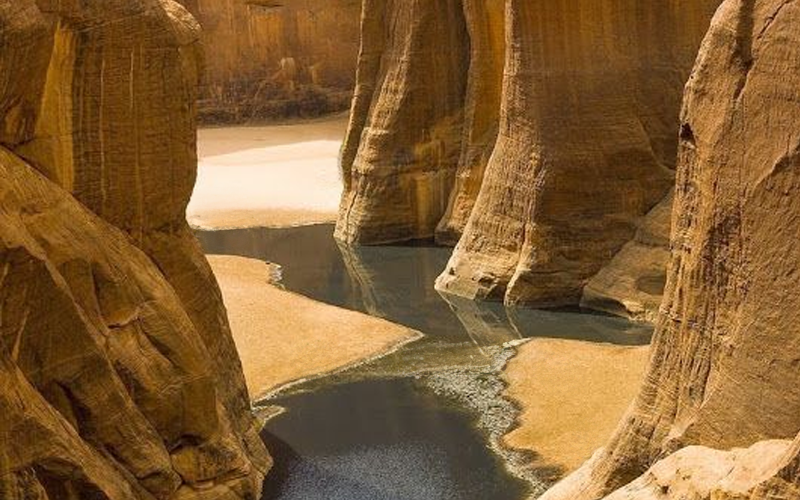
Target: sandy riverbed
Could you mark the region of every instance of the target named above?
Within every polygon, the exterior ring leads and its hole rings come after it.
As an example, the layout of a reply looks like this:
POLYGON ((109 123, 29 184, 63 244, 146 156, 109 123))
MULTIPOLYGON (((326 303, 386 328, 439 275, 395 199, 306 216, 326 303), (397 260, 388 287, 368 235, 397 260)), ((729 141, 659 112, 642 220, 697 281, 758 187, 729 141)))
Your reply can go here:
POLYGON ((209 260, 220 285, 227 308, 234 337, 242 362, 248 387, 253 397, 262 396, 282 386, 299 380, 324 375, 391 351, 406 343, 420 338, 418 332, 377 318, 323 304, 283 290, 271 284, 270 266, 259 260, 227 256, 209 256, 209 260))
POLYGON ((590 458, 595 451, 606 443, 638 392, 648 359, 649 347, 629 347, 568 340, 535 339, 520 347, 517 355, 509 362, 504 377, 509 386, 505 394, 519 404, 522 410, 519 420, 519 427, 504 438, 505 444, 513 448, 533 451, 538 455, 533 466, 559 469, 563 473, 573 471, 590 458))
POLYGON ((318 120, 280 125, 199 129, 198 134, 198 153, 199 159, 197 184, 187 211, 187 218, 192 226, 205 229, 216 229, 254 227, 281 227, 335 221, 342 189, 338 165, 338 156, 348 119, 341 115, 318 120))

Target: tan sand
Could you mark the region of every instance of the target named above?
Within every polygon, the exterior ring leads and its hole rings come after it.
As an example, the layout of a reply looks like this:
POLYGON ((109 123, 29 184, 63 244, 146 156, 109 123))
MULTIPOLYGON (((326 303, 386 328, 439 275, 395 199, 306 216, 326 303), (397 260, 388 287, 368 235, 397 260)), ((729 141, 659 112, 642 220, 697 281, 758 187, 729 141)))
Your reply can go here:
POLYGON ((509 364, 504 376, 509 385, 505 394, 523 406, 519 427, 504 438, 504 443, 513 448, 533 451, 538 455, 535 467, 558 467, 564 472, 574 471, 605 444, 638 392, 648 359, 649 347, 627 347, 566 340, 535 339, 520 347, 518 354, 509 364))
POLYGON ((192 226, 205 229, 255 227, 282 227, 335 221, 342 189, 338 165, 338 156, 347 123, 347 116, 337 116, 332 118, 281 125, 199 129, 198 134, 198 148, 199 160, 197 184, 187 211, 187 218, 192 226))
POLYGON ((260 397, 290 383, 327 374, 392 351, 403 345, 420 337, 418 332, 377 318, 323 304, 283 290, 271 284, 271 270, 268 264, 254 259, 226 256, 209 256, 209 260, 220 285, 228 312, 235 341, 241 358, 248 387, 254 398, 260 397))

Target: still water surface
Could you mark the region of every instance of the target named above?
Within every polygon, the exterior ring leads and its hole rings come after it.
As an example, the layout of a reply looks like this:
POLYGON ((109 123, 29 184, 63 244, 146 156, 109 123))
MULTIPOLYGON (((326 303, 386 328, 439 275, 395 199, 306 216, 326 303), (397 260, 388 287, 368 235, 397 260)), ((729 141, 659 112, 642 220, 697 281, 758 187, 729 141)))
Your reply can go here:
POLYGON ((248 229, 197 233, 207 253, 244 256, 281 264, 284 288, 322 302, 362 312, 414 328, 425 334, 424 338, 333 383, 311 383, 308 388, 270 401, 289 410, 268 423, 263 435, 277 462, 262 498, 266 500, 518 500, 525 497, 528 485, 508 474, 501 460, 487 447, 486 438, 475 428, 473 416, 432 394, 408 375, 450 368, 483 367, 492 361, 486 348, 529 337, 560 338, 631 345, 647 344, 652 330, 621 319, 576 311, 506 310, 503 306, 442 298, 433 288, 435 278, 444 268, 451 250, 426 246, 341 248, 333 239, 331 224, 281 229, 248 229))

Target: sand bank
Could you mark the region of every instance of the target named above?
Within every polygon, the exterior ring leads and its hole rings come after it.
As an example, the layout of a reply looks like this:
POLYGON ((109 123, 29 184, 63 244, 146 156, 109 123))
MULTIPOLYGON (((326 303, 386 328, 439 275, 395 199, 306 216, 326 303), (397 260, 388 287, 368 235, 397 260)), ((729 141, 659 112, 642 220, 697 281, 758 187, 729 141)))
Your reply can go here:
POLYGON ((292 382, 323 375, 389 352, 408 342, 418 339, 420 334, 413 330, 362 314, 326 305, 280 289, 270 283, 271 277, 270 267, 262 261, 238 257, 222 256, 209 256, 209 260, 220 285, 227 308, 235 342, 241 358, 248 387, 254 399, 292 382))
POLYGON ((192 226, 205 229, 219 229, 253 227, 280 227, 335 221, 342 189, 338 165, 338 156, 348 119, 342 115, 331 118, 290 124, 249 127, 209 128, 198 130, 198 152, 199 158, 197 183, 186 215, 192 226))
POLYGON ((599 448, 606 443, 638 391, 648 359, 649 347, 630 347, 566 340, 534 339, 520 347, 517 355, 509 362, 504 378, 509 385, 505 394, 520 405, 522 410, 519 420, 519 427, 504 438, 504 444, 517 449, 533 451, 537 456, 534 466, 538 468, 553 468, 562 473, 574 471, 599 448))

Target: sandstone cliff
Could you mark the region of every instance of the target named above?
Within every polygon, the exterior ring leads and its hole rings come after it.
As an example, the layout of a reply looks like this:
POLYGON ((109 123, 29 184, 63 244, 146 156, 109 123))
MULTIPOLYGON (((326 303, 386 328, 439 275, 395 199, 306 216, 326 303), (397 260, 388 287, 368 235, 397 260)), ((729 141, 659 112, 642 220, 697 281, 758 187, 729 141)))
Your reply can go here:
POLYGON ((198 26, 183 8, 169 0, 100 0, 77 3, 24 0, 0 1, 0 117, 3 125, 0 137, 0 318, 0 400, 3 441, 0 447, 0 489, 3 498, 248 498, 256 494, 270 464, 249 408, 249 400, 216 282, 185 221, 184 212, 195 178, 195 102, 198 71, 198 26))
POLYGON ((350 125, 342 152, 344 191, 337 230, 338 239, 351 243, 384 243, 432 236, 447 205, 459 157, 464 112, 463 108, 468 60, 468 37, 460 0, 443 0, 434 2, 423 0, 399 1, 365 0, 363 5, 361 50, 350 125))
POLYGON ((508 305, 558 305, 578 303, 585 281, 595 274, 635 233, 636 221, 664 197, 670 185, 675 144, 674 135, 680 92, 716 1, 686 3, 666 1, 649 2, 589 1, 554 6, 546 2, 510 1, 507 10, 507 50, 499 135, 473 210, 452 259, 436 286, 442 291, 472 298, 504 300, 508 305))
POLYGON ((605 449, 543 497, 547 500, 621 499, 666 498, 717 499, 751 499, 800 498, 798 442, 790 444, 800 429, 800 297, 796 292, 800 259, 797 239, 800 234, 800 202, 796 194, 800 184, 800 29, 800 4, 784 0, 727 0, 716 14, 686 89, 680 128, 680 148, 672 238, 672 253, 665 297, 648 373, 638 398, 605 449))
POLYGON ((581 301, 582 307, 606 312, 642 322, 655 323, 662 299, 666 276, 665 272, 670 254, 669 243, 673 197, 671 193, 639 222, 635 237, 620 250, 608 264, 589 280, 583 290, 581 301))
POLYGON ((299 116, 314 116, 347 109, 352 95, 358 52, 358 31, 361 8, 359 0, 180 0, 199 21, 203 28, 202 37, 206 55, 205 73, 202 81, 199 106, 201 121, 205 123, 231 123, 299 116))
MULTIPOLYGON (((436 285, 440 291, 469 298, 503 300, 508 304, 545 305, 579 304, 586 282, 600 271, 636 234, 643 216, 663 200, 672 185, 680 96, 701 39, 719 0, 705 0, 689 4, 668 0, 647 3, 613 0, 576 2, 569 5, 520 1, 470 0, 456 3, 364 2, 362 50, 350 131, 342 155, 345 188, 336 236, 348 244, 379 244, 437 236, 439 243, 458 244, 450 264, 436 285), (448 46, 448 51, 425 52, 435 46, 448 46), (407 36, 393 36, 386 26, 407 36)), ((596 283, 594 296, 615 296, 602 280, 596 283)), ((660 278, 633 274, 624 276, 629 282, 660 278)), ((663 247, 647 258, 653 262, 663 260, 663 247)), ((659 300, 657 292, 644 308, 659 300)))

